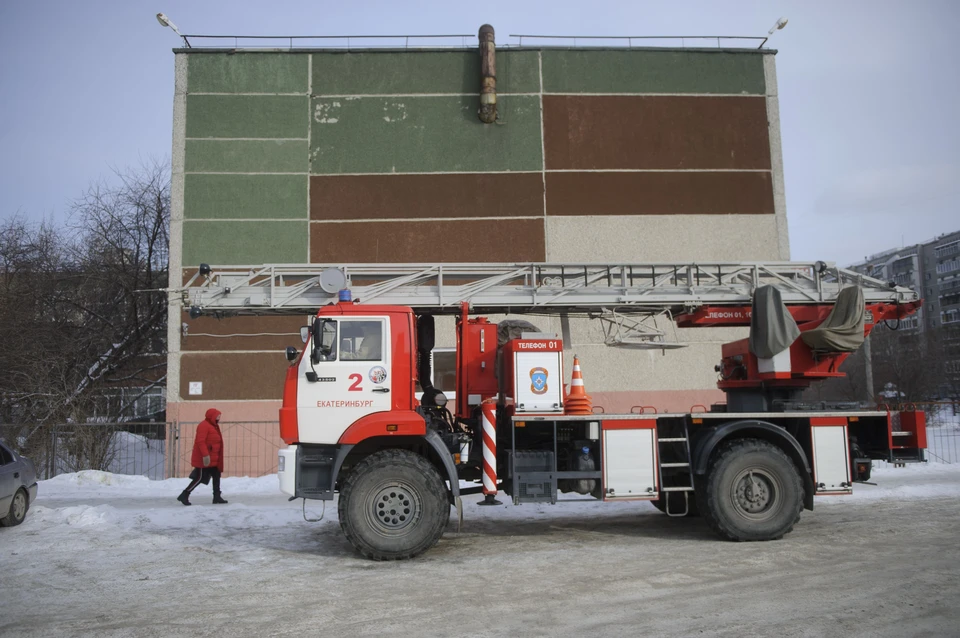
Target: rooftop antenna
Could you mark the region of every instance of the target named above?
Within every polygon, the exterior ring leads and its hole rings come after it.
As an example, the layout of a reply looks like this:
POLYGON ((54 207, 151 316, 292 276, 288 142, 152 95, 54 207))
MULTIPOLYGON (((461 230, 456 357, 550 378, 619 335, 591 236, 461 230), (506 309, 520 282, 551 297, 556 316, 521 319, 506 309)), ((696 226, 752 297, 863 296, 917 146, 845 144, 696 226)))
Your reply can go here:
POLYGON ((787 24, 789 20, 785 17, 780 17, 776 22, 769 30, 767 36, 763 40, 758 48, 762 48, 769 39, 774 33, 775 31, 782 30, 787 24))
POLYGON ((176 34, 182 38, 186 48, 192 48, 186 36, 180 33, 176 25, 163 13, 157 13, 156 17, 161 26, 171 28, 176 34))

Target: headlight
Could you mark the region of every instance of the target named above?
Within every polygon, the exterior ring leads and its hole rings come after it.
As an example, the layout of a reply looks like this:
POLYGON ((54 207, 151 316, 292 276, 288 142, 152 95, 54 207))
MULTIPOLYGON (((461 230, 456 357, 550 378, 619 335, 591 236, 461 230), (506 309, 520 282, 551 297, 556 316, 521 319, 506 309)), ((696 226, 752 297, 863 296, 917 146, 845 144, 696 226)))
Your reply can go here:
POLYGON ((281 454, 279 455, 278 456, 278 472, 284 472, 285 470, 285 456, 281 454))

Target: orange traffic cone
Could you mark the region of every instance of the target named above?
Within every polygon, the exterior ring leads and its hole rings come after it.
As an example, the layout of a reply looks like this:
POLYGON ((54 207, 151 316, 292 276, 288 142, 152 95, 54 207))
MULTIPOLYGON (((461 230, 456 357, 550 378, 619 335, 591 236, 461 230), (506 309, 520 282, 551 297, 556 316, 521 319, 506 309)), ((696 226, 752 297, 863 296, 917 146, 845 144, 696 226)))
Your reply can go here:
POLYGON ((567 394, 564 404, 564 414, 571 415, 588 415, 592 414, 592 398, 586 394, 578 357, 576 355, 574 359, 572 377, 569 394, 567 394))

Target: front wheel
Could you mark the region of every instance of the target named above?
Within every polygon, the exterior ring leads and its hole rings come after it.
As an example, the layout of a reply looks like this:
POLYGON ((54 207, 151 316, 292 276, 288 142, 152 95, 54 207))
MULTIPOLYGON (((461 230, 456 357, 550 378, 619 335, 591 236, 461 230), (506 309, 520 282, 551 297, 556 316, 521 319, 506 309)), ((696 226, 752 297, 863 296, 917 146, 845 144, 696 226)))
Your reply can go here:
POLYGON ((709 526, 722 537, 736 541, 758 541, 778 539, 790 531, 798 520, 803 506, 803 488, 801 478, 793 462, 783 450, 768 442, 755 439, 743 439, 729 442, 717 450, 709 466, 704 489, 697 494, 700 501, 700 510, 709 526))
POLYGON ((26 492, 21 488, 14 495, 8 514, 4 517, 0 519, 0 526, 9 527, 15 526, 21 524, 25 518, 29 506, 28 499, 26 492))
POLYGON ((432 464, 422 456, 403 449, 386 449, 374 453, 356 465, 344 481, 339 495, 338 510, 341 527, 346 537, 362 555, 375 560, 397 560, 416 556, 437 543, 449 520, 450 505, 445 484, 432 464))

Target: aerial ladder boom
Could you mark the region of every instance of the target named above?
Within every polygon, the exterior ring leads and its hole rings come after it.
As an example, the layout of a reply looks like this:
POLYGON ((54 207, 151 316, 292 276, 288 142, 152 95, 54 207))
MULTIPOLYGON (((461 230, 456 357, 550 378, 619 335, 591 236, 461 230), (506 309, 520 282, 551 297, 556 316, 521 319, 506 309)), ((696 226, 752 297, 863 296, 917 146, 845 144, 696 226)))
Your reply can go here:
MULTIPOLYGON (((904 305, 920 301, 917 292, 820 261, 816 262, 695 262, 622 264, 490 263, 403 264, 272 264, 253 266, 201 266, 180 289, 172 289, 195 317, 204 314, 303 314, 337 300, 340 289, 350 288, 354 299, 361 303, 410 306, 419 314, 458 314, 464 301, 477 313, 595 313, 602 311, 652 315, 665 312, 690 318, 690 325, 708 325, 702 311, 705 307, 749 308, 757 287, 775 286, 788 307, 832 305, 843 286, 858 285, 863 291, 866 304, 904 305)), ((745 314, 740 321, 718 321, 725 325, 744 325, 745 314)))

